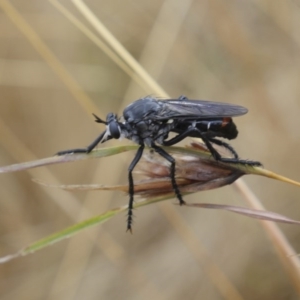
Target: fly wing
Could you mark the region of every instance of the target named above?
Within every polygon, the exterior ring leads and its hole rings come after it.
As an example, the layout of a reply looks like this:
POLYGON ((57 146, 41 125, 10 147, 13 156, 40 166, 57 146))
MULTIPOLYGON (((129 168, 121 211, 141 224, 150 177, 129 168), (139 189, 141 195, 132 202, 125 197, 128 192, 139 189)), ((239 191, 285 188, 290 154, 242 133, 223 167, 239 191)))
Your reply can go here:
POLYGON ((202 119, 224 117, 232 117, 241 115, 246 114, 248 110, 241 106, 225 103, 208 101, 200 100, 193 100, 168 99, 164 100, 157 100, 161 105, 161 109, 154 118, 157 120, 165 120, 174 118, 179 119, 202 119))

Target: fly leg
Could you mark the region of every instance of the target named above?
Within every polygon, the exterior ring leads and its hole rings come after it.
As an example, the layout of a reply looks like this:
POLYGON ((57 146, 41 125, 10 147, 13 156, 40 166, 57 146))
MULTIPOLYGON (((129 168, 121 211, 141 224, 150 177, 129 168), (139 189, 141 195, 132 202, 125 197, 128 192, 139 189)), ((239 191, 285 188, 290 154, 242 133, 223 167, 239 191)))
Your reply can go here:
POLYGON ((133 178, 132 174, 133 170, 139 161, 143 153, 144 148, 144 144, 141 144, 135 156, 128 169, 129 190, 129 199, 128 210, 127 227, 127 231, 133 232, 132 231, 133 212, 134 192, 134 185, 133 178))
MULTIPOLYGON (((207 147, 215 159, 216 161, 220 161, 226 163, 240 164, 244 165, 255 166, 261 166, 263 165, 259 162, 258 161, 242 160, 235 156, 234 158, 226 158, 222 157, 219 153, 211 144, 211 143, 215 143, 216 139, 212 139, 205 137, 207 136, 202 135, 201 139, 204 141, 207 147)), ((225 147, 229 149, 233 154, 236 153, 230 145, 230 148, 229 148, 225 146, 225 147)), ((220 141, 220 144, 218 145, 222 145, 224 146, 224 144, 229 146, 229 145, 220 141)))
MULTIPOLYGON (((67 150, 61 151, 56 154, 57 155, 61 156, 61 155, 77 153, 87 153, 87 154, 91 152, 103 138, 106 132, 105 130, 104 132, 99 135, 100 136, 88 146, 85 148, 79 148, 67 150)), ((111 138, 107 138, 106 140, 110 139, 111 138)))
POLYGON ((151 146, 154 150, 156 152, 168 161, 169 161, 171 165, 170 168, 170 174, 172 186, 180 205, 184 205, 185 203, 185 202, 182 198, 182 196, 179 190, 175 177, 175 159, 163 149, 157 146, 153 143, 151 146))
POLYGON ((233 148, 229 145, 228 144, 213 138, 206 138, 208 137, 202 135, 201 139, 204 141, 207 147, 215 159, 215 160, 220 161, 226 163, 240 164, 244 165, 255 166, 262 166, 261 162, 256 161, 246 160, 239 159, 237 154, 233 148), (232 152, 234 156, 234 158, 226 158, 222 157, 219 153, 219 152, 210 144, 213 143, 224 146, 226 148, 232 152), (218 141, 217 143, 215 142, 218 141))
POLYGON ((187 130, 179 134, 173 138, 169 140, 164 140, 162 144, 164 146, 171 146, 178 143, 184 139, 185 138, 189 136, 193 132, 195 132, 195 130, 200 132, 197 128, 193 127, 189 127, 187 130))
POLYGON ((165 146, 171 146, 181 141, 185 138, 189 136, 193 133, 193 134, 197 133, 197 136, 202 139, 208 149, 209 150, 216 161, 220 161, 226 163, 233 163, 254 166, 259 166, 263 165, 260 162, 256 161, 243 160, 239 159, 237 154, 235 150, 228 144, 222 141, 213 138, 209 138, 204 135, 198 128, 191 126, 187 129, 187 130, 179 134, 173 138, 162 143, 165 146), (234 155, 234 158, 223 158, 219 153, 212 145, 212 143, 213 143, 224 146, 226 148, 234 155))
POLYGON ((230 151, 233 155, 235 159, 239 159, 239 157, 237 153, 232 146, 227 143, 224 142, 220 140, 213 138, 208 139, 213 143, 217 145, 222 146, 230 151))

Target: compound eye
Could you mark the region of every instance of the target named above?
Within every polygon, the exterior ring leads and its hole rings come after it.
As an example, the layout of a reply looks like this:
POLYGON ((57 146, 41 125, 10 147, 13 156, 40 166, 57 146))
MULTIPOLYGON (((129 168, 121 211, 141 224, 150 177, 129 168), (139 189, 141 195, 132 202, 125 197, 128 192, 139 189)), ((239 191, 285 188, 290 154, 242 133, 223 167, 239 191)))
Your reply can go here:
POLYGON ((118 139, 120 136, 120 128, 117 122, 112 122, 109 124, 109 128, 110 134, 113 138, 118 139))

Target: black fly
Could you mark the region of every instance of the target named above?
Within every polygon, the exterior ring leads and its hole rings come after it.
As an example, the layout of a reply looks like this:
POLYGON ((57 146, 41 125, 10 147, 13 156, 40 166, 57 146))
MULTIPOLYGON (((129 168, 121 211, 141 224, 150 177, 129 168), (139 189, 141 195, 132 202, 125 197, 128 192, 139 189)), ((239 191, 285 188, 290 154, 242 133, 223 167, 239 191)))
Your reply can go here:
POLYGON ((241 106, 223 103, 199 100, 190 100, 183 96, 175 99, 158 100, 151 96, 147 96, 136 101, 127 106, 123 112, 123 119, 119 120, 116 114, 111 113, 107 114, 106 122, 95 115, 96 122, 106 124, 106 130, 91 144, 86 148, 74 149, 58 152, 57 155, 61 155, 75 153, 89 153, 96 147, 98 143, 103 143, 111 139, 117 139, 124 137, 140 145, 136 154, 128 169, 129 189, 129 202, 128 209, 127 230, 131 231, 132 223, 132 215, 134 195, 134 185, 132 173, 134 168, 141 158, 145 145, 151 148, 160 155, 170 162, 170 176, 173 189, 181 205, 185 204, 176 182, 175 175, 175 159, 157 144, 165 146, 172 146, 187 137, 198 137, 202 139, 216 161, 228 163, 236 163, 254 166, 259 166, 262 164, 256 161, 240 160, 234 149, 228 144, 216 138, 217 137, 225 138, 230 140, 236 138, 238 133, 236 126, 233 122, 231 117, 242 115, 247 113, 247 109, 241 106), (223 158, 213 146, 212 144, 220 145, 226 148, 233 154, 233 158, 223 158), (168 140, 168 136, 170 132, 176 133, 176 136, 168 140))

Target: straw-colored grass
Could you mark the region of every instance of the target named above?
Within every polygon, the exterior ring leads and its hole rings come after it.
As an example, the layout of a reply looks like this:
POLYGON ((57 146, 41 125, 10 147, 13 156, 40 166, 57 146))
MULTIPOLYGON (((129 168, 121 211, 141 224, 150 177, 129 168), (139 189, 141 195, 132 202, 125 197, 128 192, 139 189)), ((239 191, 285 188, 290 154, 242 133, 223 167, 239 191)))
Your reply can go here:
MULTIPOLYGON (((299 68, 298 49, 299 7, 293 2, 281 3, 263 1, 242 3, 213 1, 201 2, 182 1, 134 2, 97 1, 65 3, 52 0, 48 2, 33 1, 29 2, 0 0, 1 18, 0 86, 1 92, 1 165, 27 161, 49 156, 59 150, 87 145, 103 129, 92 124, 91 111, 104 117, 108 111, 122 111, 126 104, 148 93, 166 97, 166 91, 174 97, 184 94, 190 97, 237 103, 249 108, 250 114, 236 120, 241 135, 232 143, 242 157, 262 161, 267 168, 299 180, 298 167, 299 127, 298 73, 299 68)), ((0 292, 3 299, 153 299, 286 299, 298 299, 300 292, 298 258, 287 256, 297 252, 299 228, 286 224, 283 228, 286 238, 275 224, 264 223, 217 211, 185 209, 166 202, 135 211, 134 236, 125 233, 125 215, 31 256, 9 262, 1 268, 2 283, 0 292)), ((127 201, 123 194, 108 192, 70 193, 37 185, 31 181, 32 177, 51 183, 96 183, 115 184, 127 181, 126 169, 133 155, 129 153, 122 156, 41 169, 1 177, 1 200, 2 256, 11 253, 29 243, 127 201)), ((237 205, 246 201, 250 206, 262 207, 254 193, 268 209, 299 219, 298 207, 299 189, 260 177, 247 179, 251 190, 241 183, 236 187, 243 193, 238 193, 231 187, 195 194, 185 200, 237 205)))

